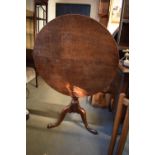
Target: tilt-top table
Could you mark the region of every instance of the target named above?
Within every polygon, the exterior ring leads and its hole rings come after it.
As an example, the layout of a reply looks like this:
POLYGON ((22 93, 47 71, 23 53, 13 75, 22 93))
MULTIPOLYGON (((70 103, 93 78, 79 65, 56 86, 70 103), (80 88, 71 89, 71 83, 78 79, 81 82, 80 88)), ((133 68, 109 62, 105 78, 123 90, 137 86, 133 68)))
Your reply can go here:
POLYGON ((52 128, 58 126, 63 120, 67 112, 68 113, 75 112, 80 114, 86 129, 94 134, 97 134, 97 131, 90 128, 89 129, 86 117, 86 113, 84 109, 80 107, 78 98, 81 97, 91 95, 101 91, 104 92, 108 91, 109 87, 111 83, 114 78, 118 65, 118 50, 115 41, 107 29, 100 24, 96 21, 88 17, 79 15, 63 15, 65 16, 60 16, 49 22, 38 34, 36 38, 34 50, 33 55, 36 68, 40 76, 44 79, 47 84, 59 92, 72 97, 71 103, 62 111, 58 120, 55 124, 51 123, 47 125, 48 128, 52 128))

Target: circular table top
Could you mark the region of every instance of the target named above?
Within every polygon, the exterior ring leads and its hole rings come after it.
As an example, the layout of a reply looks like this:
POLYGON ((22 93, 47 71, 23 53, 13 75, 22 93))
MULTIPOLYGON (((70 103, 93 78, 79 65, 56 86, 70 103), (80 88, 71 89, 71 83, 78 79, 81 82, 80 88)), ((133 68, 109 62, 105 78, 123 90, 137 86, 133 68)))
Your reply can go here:
POLYGON ((96 21, 88 17, 79 15, 63 15, 65 16, 60 16, 49 22, 38 34, 36 38, 34 50, 33 55, 35 64, 40 76, 53 88, 58 91, 66 95, 71 95, 72 90, 75 95, 79 97, 93 94, 102 91, 107 91, 115 75, 118 64, 118 50, 115 41, 107 29, 100 24, 96 21))

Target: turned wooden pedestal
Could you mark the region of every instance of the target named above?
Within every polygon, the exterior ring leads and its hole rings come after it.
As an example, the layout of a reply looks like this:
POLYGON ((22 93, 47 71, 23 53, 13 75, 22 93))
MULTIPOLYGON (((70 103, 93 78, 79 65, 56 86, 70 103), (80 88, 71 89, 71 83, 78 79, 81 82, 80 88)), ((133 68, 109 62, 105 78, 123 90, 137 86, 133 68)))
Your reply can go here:
POLYGON ((79 97, 73 96, 71 101, 70 105, 66 106, 62 111, 59 117, 59 118, 55 124, 50 123, 50 124, 47 125, 47 128, 53 128, 59 126, 64 119, 66 114, 69 113, 73 113, 71 112, 76 113, 77 113, 81 115, 81 117, 86 129, 92 133, 94 134, 98 134, 97 131, 92 129, 88 127, 88 125, 86 117, 86 111, 81 107, 80 106, 78 98, 79 97))

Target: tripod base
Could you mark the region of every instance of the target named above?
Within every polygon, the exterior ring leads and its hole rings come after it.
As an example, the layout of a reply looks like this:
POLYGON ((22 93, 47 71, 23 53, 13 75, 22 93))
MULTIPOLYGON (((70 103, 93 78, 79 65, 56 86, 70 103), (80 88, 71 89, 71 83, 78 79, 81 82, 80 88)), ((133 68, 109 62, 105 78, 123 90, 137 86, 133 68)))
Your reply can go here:
POLYGON ((70 105, 65 107, 62 111, 59 118, 55 124, 51 124, 51 123, 47 125, 47 128, 53 128, 59 126, 64 119, 66 114, 69 113, 74 112, 80 114, 83 122, 85 126, 86 129, 90 132, 96 135, 97 134, 99 133, 95 130, 88 127, 88 125, 86 117, 86 112, 81 106, 80 108, 79 102, 77 97, 73 96, 72 99, 72 100, 70 105))

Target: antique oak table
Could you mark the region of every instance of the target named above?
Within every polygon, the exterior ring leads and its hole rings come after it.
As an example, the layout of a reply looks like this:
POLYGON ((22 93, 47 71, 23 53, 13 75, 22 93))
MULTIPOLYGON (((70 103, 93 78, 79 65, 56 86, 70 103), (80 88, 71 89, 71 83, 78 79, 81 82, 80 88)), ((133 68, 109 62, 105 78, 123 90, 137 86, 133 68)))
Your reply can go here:
POLYGON ((79 15, 63 15, 65 16, 60 16, 49 22, 38 34, 36 38, 34 50, 33 55, 36 68, 40 76, 44 79, 47 84, 59 92, 72 97, 71 103, 62 111, 58 121, 54 124, 51 123, 47 125, 48 128, 52 128, 58 126, 63 120, 67 112, 75 112, 80 114, 86 129, 94 134, 97 134, 97 131, 89 128, 86 118, 86 113, 84 109, 80 107, 78 98, 80 97, 92 95, 100 91, 104 92, 108 91, 110 85, 115 75, 118 65, 118 50, 115 41, 107 29, 100 24, 96 21, 88 17, 79 15))

